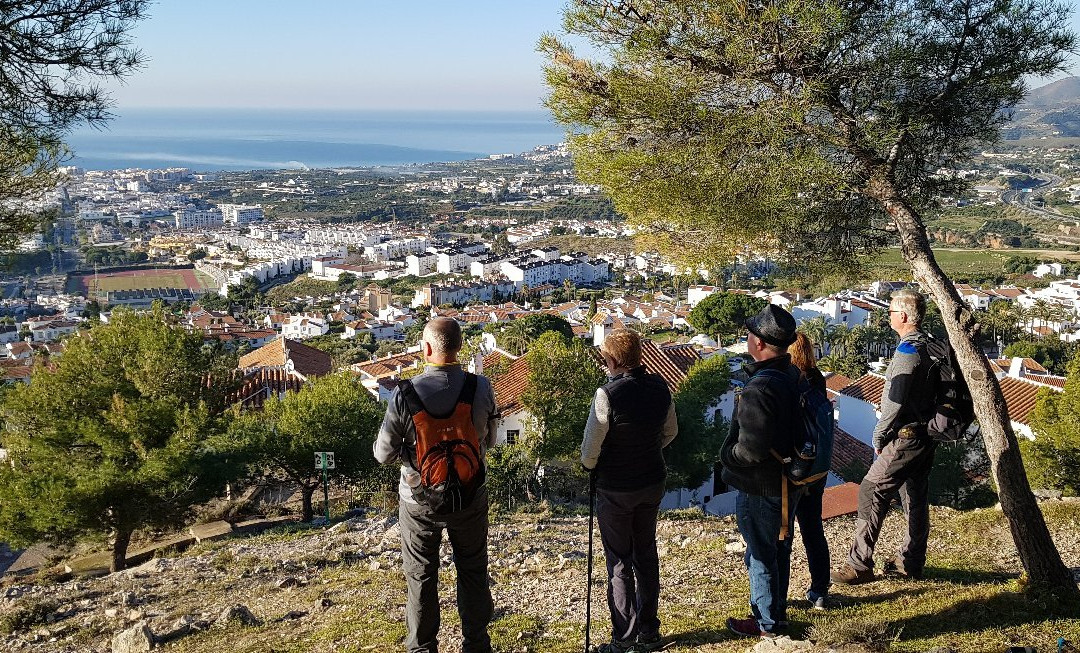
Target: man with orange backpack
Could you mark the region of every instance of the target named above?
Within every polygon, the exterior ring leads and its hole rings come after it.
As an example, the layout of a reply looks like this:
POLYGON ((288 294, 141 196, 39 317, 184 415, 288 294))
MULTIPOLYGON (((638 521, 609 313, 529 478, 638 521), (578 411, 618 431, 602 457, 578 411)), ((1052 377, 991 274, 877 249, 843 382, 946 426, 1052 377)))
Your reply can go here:
POLYGON ((457 572, 457 598, 463 638, 462 653, 491 653, 491 645, 487 630, 493 611, 487 568, 488 503, 484 453, 495 442, 497 414, 493 389, 487 378, 464 371, 456 358, 462 344, 461 327, 451 318, 434 318, 424 328, 422 344, 426 365, 423 373, 399 384, 388 403, 386 415, 374 446, 375 459, 381 463, 401 462, 399 521, 403 567, 407 588, 405 645, 408 653, 434 653, 438 650, 439 602, 437 593, 442 533, 447 530, 457 572))

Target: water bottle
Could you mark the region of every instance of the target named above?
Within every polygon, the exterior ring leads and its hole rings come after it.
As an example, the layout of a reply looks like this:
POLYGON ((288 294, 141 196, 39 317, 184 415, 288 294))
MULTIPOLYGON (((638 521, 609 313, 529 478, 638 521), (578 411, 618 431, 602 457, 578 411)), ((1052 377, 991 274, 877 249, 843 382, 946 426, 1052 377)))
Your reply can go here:
POLYGON ((805 442, 802 445, 791 458, 788 468, 788 477, 794 480, 802 480, 808 476, 814 463, 816 456, 816 445, 812 442, 805 442))

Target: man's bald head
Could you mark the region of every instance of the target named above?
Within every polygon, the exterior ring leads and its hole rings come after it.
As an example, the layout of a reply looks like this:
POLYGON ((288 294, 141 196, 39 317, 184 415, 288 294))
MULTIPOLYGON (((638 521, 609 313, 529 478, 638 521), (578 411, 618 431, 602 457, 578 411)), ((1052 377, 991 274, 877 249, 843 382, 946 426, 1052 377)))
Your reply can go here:
POLYGON ((462 336, 460 326, 454 319, 445 317, 437 317, 428 321, 423 331, 423 340, 429 344, 434 354, 450 356, 456 354, 462 347, 462 336))

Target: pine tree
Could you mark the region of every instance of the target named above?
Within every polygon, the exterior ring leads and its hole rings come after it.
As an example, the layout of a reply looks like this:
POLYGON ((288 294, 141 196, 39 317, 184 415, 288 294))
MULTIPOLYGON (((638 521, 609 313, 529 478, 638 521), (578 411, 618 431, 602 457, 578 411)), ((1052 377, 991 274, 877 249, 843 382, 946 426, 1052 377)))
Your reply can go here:
POLYGON ((932 198, 962 190, 964 180, 941 170, 958 170, 975 150, 995 140, 1010 111, 1025 95, 1025 79, 1059 72, 1077 42, 1068 25, 1069 6, 1054 0, 934 0, 914 3, 832 0, 811 3, 782 0, 718 3, 707 0, 580 0, 566 9, 564 28, 597 48, 597 60, 582 59, 552 35, 542 38, 540 48, 550 61, 545 74, 552 91, 546 103, 570 132, 568 139, 581 180, 602 185, 645 242, 676 255, 687 266, 712 268, 741 257, 766 255, 804 271, 856 267, 859 254, 879 248, 890 222, 915 277, 932 294, 974 399, 999 496, 1024 568, 1034 582, 1080 595, 1053 542, 1030 489, 999 386, 975 340, 976 319, 935 260, 921 212, 932 198))
POLYGON ((147 526, 174 526, 182 523, 189 508, 220 493, 238 473, 239 452, 220 436, 224 428, 223 411, 227 372, 206 356, 200 335, 166 325, 162 311, 139 315, 118 308, 109 321, 70 338, 63 356, 36 370, 29 385, 14 388, 3 400, 4 425, 0 437, 8 451, 10 465, 0 466, 0 538, 18 544, 43 539, 64 544, 81 535, 108 535, 112 541, 112 571, 124 568, 128 543, 134 530, 147 526))

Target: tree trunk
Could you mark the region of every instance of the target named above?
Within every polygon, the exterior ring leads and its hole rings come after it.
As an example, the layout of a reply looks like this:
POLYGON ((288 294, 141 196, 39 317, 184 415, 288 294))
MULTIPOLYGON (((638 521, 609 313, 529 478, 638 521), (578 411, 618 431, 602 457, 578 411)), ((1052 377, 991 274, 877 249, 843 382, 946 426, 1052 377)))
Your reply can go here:
POLYGON ((301 484, 302 498, 302 522, 311 522, 313 519, 313 512, 312 497, 314 492, 317 488, 317 485, 313 485, 301 484))
POLYGON ((910 263, 916 279, 934 296, 959 365, 970 389, 994 479, 997 483, 999 500, 1023 566, 1032 582, 1062 590, 1069 596, 1080 598, 1080 592, 1071 572, 1064 564, 1049 532, 1044 517, 1032 492, 1025 472, 999 383, 991 372, 987 359, 975 342, 976 323, 969 309, 935 260, 921 217, 897 192, 887 179, 876 178, 871 192, 883 205, 898 227, 904 258, 910 263))
POLYGON ((112 558, 110 568, 110 572, 114 573, 125 569, 126 565, 126 556, 132 533, 131 529, 124 527, 117 527, 112 549, 112 558))

